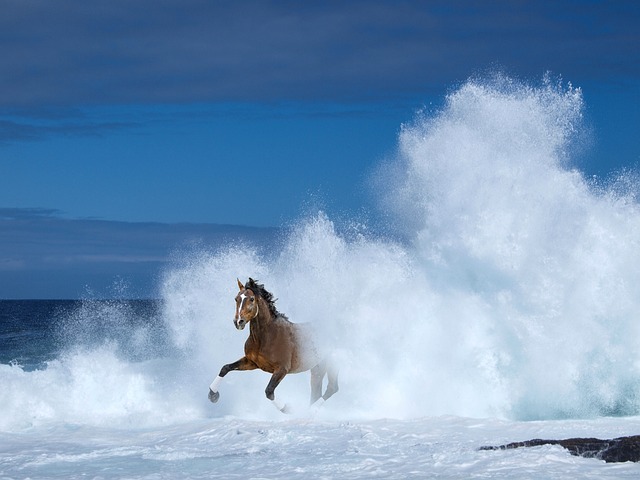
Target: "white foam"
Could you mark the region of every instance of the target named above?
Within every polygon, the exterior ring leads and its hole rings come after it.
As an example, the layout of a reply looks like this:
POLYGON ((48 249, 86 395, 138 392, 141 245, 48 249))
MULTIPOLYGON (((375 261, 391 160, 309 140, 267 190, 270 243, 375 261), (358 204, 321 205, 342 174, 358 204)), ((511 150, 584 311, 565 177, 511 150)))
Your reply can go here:
POLYGON ((115 345, 107 345, 89 351, 85 350, 72 351, 49 363, 46 369, 26 372, 19 366, 0 365, 0 376, 3 386, 0 397, 4 412, 0 419, 0 430, 14 430, 60 422, 98 426, 120 426, 127 427, 163 424, 189 419, 197 415, 198 405, 193 403, 177 390, 166 389, 167 378, 177 375, 169 362, 159 360, 133 363, 118 358, 115 345))

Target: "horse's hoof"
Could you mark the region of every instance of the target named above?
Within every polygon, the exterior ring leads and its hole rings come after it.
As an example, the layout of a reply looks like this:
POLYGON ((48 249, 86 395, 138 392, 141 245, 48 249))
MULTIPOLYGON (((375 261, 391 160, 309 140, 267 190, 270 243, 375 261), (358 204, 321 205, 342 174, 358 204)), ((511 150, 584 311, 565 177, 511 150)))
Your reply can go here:
POLYGON ((210 389, 209 392, 208 396, 209 400, 213 403, 216 403, 218 400, 220 395, 219 392, 215 392, 210 389))
POLYGON ((292 409, 288 406, 290 405, 285 404, 283 408, 280 410, 283 414, 287 414, 288 415, 293 413, 292 409))
POLYGON ((321 396, 320 398, 310 405, 309 410, 312 415, 317 415, 325 401, 321 396))

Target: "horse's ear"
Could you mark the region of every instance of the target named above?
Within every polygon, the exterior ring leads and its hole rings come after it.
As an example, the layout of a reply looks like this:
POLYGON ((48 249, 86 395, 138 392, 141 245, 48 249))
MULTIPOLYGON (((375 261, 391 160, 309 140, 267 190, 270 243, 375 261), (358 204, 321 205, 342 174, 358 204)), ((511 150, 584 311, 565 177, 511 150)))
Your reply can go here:
POLYGON ((244 285, 239 281, 241 280, 237 279, 238 286, 240 291, 244 290, 244 285))

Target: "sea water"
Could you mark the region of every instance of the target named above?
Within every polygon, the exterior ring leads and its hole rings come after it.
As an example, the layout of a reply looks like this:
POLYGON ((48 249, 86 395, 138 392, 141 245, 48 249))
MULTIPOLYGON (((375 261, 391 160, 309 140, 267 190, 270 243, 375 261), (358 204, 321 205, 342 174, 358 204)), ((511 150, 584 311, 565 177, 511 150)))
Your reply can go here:
POLYGON ((631 172, 618 172, 605 181, 590 180, 577 167, 585 133, 581 90, 546 78, 537 86, 500 76, 470 80, 449 94, 440 110, 420 113, 400 130, 397 152, 370 174, 383 228, 314 213, 298 221, 268 254, 242 241, 184 253, 166 271, 159 287, 162 299, 146 306, 126 301, 86 301, 56 306, 36 322, 37 313, 21 313, 26 320, 42 326, 1 337, 12 346, 0 365, 0 477, 9 478, 412 478, 472 478, 489 476, 507 478, 635 478, 640 471, 635 464, 609 465, 595 459, 575 458, 558 446, 508 451, 478 451, 479 446, 538 438, 596 437, 609 438, 640 432, 640 211, 636 197, 638 182, 631 172), (317 412, 308 411, 308 374, 287 376, 275 393, 294 409, 292 417, 280 414, 263 395, 270 375, 259 371, 229 373, 221 384, 218 404, 208 403, 206 390, 222 365, 240 359, 247 333, 235 330, 232 323, 237 277, 244 281, 251 275, 278 298, 277 305, 293 322, 312 322, 340 368, 340 391, 317 412))

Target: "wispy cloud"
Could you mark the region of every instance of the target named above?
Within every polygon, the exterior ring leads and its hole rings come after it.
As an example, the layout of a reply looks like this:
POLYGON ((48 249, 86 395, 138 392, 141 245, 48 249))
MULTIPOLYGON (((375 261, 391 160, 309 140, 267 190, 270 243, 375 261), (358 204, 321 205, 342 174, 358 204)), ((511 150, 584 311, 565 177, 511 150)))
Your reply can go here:
POLYGON ((0 208, 0 221, 15 220, 26 220, 41 219, 54 216, 55 215, 60 215, 62 212, 56 209, 42 208, 0 208))
POLYGON ((136 124, 128 122, 94 122, 89 120, 73 122, 63 122, 57 121, 53 123, 39 119, 31 119, 16 120, 2 119, 0 116, 0 144, 18 141, 25 141, 38 140, 52 136, 68 136, 72 135, 77 136, 98 136, 105 133, 136 126, 136 124))
POLYGON ((116 275, 135 279, 137 290, 148 292, 153 290, 155 278, 159 272, 170 260, 175 252, 193 245, 199 245, 202 249, 217 248, 226 243, 241 241, 248 242, 267 249, 279 234, 278 229, 207 224, 184 224, 138 223, 63 218, 58 210, 37 208, 25 209, 0 207, 0 298, 13 298, 46 296, 53 292, 68 292, 59 294, 73 299, 88 284, 110 285, 116 275), (33 283, 24 282, 29 277, 34 279, 33 283), (67 285, 59 284, 63 277, 67 285))

